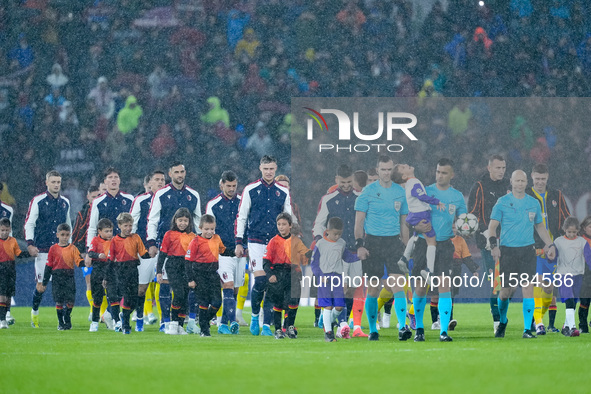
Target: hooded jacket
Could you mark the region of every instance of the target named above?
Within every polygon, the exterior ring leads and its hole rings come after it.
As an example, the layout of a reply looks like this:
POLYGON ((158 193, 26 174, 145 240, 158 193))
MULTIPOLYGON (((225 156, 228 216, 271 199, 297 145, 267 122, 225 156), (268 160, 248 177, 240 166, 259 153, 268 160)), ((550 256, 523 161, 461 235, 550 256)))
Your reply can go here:
POLYGON ((137 100, 135 96, 131 95, 126 100, 125 107, 118 112, 117 121, 117 125, 120 132, 124 135, 134 130, 139 125, 139 119, 143 113, 142 107, 137 104, 137 100), (136 104, 134 108, 130 108, 132 104, 136 104))

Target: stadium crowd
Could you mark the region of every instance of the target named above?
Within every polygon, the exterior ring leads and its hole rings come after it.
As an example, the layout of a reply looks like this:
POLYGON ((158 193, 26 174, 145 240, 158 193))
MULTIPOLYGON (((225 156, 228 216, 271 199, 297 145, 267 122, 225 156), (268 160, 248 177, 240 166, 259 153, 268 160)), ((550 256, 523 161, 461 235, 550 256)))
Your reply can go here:
MULTIPOLYGON (((290 174, 290 98, 299 97, 395 96, 442 97, 588 97, 588 76, 591 71, 589 29, 591 20, 590 5, 584 1, 490 1, 481 6, 470 0, 449 0, 446 8, 437 0, 426 15, 418 15, 412 1, 335 0, 331 1, 225 0, 77 1, 25 0, 0 4, 0 137, 3 163, 0 178, 5 184, 4 197, 13 196, 19 218, 23 218, 29 198, 44 189, 43 178, 47 169, 56 168, 65 176, 64 192, 71 199, 74 209, 82 205, 86 188, 107 164, 122 168, 127 191, 140 192, 142 176, 178 155, 187 157, 188 182, 204 193, 215 187, 223 163, 244 179, 255 180, 258 156, 274 153, 290 174)), ((490 133, 475 126, 470 108, 462 107, 442 116, 426 143, 434 158, 460 146, 454 157, 461 157, 461 168, 484 170, 482 135, 508 157, 509 167, 544 161, 552 167, 570 159, 587 162, 591 159, 588 136, 584 128, 566 129, 564 125, 542 124, 535 119, 515 117, 513 127, 490 133)), ((583 187, 580 172, 556 186, 577 192, 583 187)))

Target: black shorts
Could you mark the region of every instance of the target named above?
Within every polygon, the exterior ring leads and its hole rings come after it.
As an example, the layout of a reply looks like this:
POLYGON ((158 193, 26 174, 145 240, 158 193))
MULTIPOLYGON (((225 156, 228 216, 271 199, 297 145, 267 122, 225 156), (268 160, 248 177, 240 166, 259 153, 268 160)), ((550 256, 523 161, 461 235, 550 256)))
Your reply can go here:
POLYGON ((52 294, 55 303, 60 305, 67 304, 74 304, 75 300, 76 291, 74 274, 74 270, 66 269, 60 269, 58 270, 53 270, 52 275, 52 294))
POLYGON ((4 262, 0 264, 0 296, 12 297, 15 293, 16 271, 14 262, 4 262))
POLYGON ((521 274, 527 274, 530 281, 533 279, 537 271, 537 258, 534 245, 528 245, 530 246, 518 247, 514 247, 500 246, 501 255, 499 263, 499 273, 504 276, 504 287, 509 287, 510 274, 516 274, 521 281, 521 274))
MULTIPOLYGON (((436 276, 444 276, 442 275, 450 276, 451 274, 453 263, 454 246, 451 240, 437 241, 436 252, 434 270, 433 275, 436 276)), ((427 248, 427 244, 424 238, 419 237, 415 243, 414 250, 412 254, 413 261, 412 276, 420 276, 420 272, 427 267, 426 254, 427 248)))
POLYGON ((365 247, 369 253, 369 257, 362 261, 363 273, 369 278, 374 277, 383 278, 385 271, 389 274, 403 274, 397 263, 404 252, 404 245, 401 240, 399 235, 395 236, 379 236, 367 235, 365 241, 365 247))

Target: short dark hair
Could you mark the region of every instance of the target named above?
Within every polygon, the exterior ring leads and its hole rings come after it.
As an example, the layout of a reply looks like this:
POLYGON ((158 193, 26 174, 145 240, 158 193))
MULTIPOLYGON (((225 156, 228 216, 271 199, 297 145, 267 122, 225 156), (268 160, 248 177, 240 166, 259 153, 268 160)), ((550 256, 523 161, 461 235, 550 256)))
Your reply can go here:
POLYGON ((178 160, 175 160, 170 164, 169 169, 170 170, 174 167, 183 165, 184 167, 184 163, 182 161, 178 160))
POLYGON ((260 160, 260 164, 263 165, 261 164, 277 163, 277 159, 273 156, 269 155, 264 155, 260 160))
POLYGON ((276 222, 277 222, 282 219, 287 221, 289 225, 291 225, 293 224, 293 220, 291 215, 289 213, 285 212, 281 212, 276 218, 276 222))
POLYGON ((214 216, 209 214, 205 214, 203 215, 202 215, 200 220, 199 227, 202 228, 204 224, 215 224, 216 222, 216 220, 214 216))
POLYGON ((146 175, 144 178, 143 183, 144 185, 149 183, 151 179, 151 175, 146 175))
POLYGON ((193 218, 191 213, 188 208, 184 207, 180 207, 175 213, 171 221, 171 224, 170 229, 173 231, 181 231, 178 227, 176 223, 176 219, 181 218, 188 218, 189 220, 189 224, 185 230, 183 232, 189 233, 193 231, 193 218))
POLYGON ((376 168, 371 168, 367 170, 367 175, 370 176, 376 176, 377 174, 376 168))
POLYGON ((577 230, 578 231, 580 227, 578 226, 580 226, 579 222, 577 218, 573 216, 570 216, 565 219, 565 220, 562 227, 562 230, 566 231, 567 229, 568 228, 574 226, 577 230))
POLYGON ((453 168, 454 164, 453 160, 452 160, 448 158, 442 158, 438 161, 437 165, 440 166, 449 166, 453 168))
POLYGON ((108 167, 104 172, 103 176, 103 180, 105 180, 110 174, 115 173, 119 176, 120 176, 120 174, 118 170, 114 167, 108 167))
POLYGON ((587 236, 591 235, 591 234, 586 234, 584 230, 590 223, 591 225, 591 215, 584 218, 580 225, 580 229, 579 233, 582 235, 586 235, 587 236))
POLYGON ((336 216, 329 219, 327 225, 327 230, 343 230, 343 222, 341 218, 336 216))
POLYGON ((87 190, 87 194, 88 194, 99 191, 99 190, 98 186, 94 185, 90 185, 92 186, 89 186, 87 190))
POLYGON ((376 167, 376 168, 378 167, 380 163, 387 163, 391 161, 393 161, 392 158, 386 155, 380 155, 377 162, 376 167))
POLYGON ((157 170, 153 171, 149 176, 151 181, 151 179, 155 176, 153 175, 160 174, 166 177, 166 175, 164 171, 160 170, 157 170))
POLYGON ((547 165, 542 163, 535 164, 532 170, 532 173, 544 174, 548 174, 549 172, 548 166, 547 165))
POLYGON ((346 164, 342 164, 337 167, 336 175, 341 177, 344 178, 346 178, 352 176, 353 172, 351 168, 351 167, 346 164))
POLYGON ((11 223, 10 219, 6 218, 2 218, 1 220, 0 218, 0 226, 5 227, 11 227, 11 223))
POLYGON ((222 173, 220 181, 221 183, 232 182, 237 180, 237 176, 235 172, 231 170, 227 170, 222 173))
POLYGON ((55 170, 52 170, 46 173, 46 180, 53 176, 54 177, 62 177, 60 173, 59 172, 55 170))
POLYGON ((489 166, 494 160, 503 161, 504 163, 505 159, 502 155, 498 154, 494 154, 490 156, 488 162, 489 166))
POLYGON ((114 226, 111 220, 107 218, 101 218, 97 224, 97 230, 100 230, 98 231, 108 228, 114 228, 114 226))
POLYGON ((404 178, 403 180, 403 175, 399 172, 399 168, 400 164, 398 164, 393 167, 393 170, 391 174, 391 179, 394 183, 401 184, 405 182, 404 178))
POLYGON ((361 170, 358 170, 353 173, 354 180, 361 188, 365 187, 367 184, 368 179, 368 175, 365 171, 361 170))
POLYGON ((57 232, 64 231, 71 232, 71 226, 67 223, 63 223, 57 226, 57 232))

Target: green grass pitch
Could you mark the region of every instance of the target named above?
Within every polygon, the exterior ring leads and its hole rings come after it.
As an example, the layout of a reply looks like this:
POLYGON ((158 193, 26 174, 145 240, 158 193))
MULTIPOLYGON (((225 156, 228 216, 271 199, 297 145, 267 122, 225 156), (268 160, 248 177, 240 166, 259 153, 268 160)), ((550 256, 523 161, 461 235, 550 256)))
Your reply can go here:
MULTIPOLYGON (((509 310, 509 323, 505 339, 493 339, 491 318, 486 304, 457 304, 454 313, 459 325, 452 333, 453 343, 438 342, 438 332, 430 330, 430 316, 426 316, 426 343, 398 342, 396 328, 381 329, 379 342, 369 342, 365 339, 340 340, 336 343, 324 343, 322 329, 312 328, 313 308, 305 306, 299 310, 296 323, 299 329, 299 339, 278 341, 271 337, 253 337, 244 326, 239 336, 220 336, 212 329, 212 338, 202 338, 196 335, 170 336, 159 333, 156 326, 146 326, 146 332, 127 335, 110 331, 101 323, 98 333, 88 333, 88 307, 74 308, 72 331, 57 331, 57 319, 53 308, 43 308, 40 312, 40 329, 30 328, 29 308, 12 308, 16 324, 0 332, 0 393, 185 393, 250 392, 287 393, 291 392, 354 393, 502 393, 509 392, 530 393, 589 392, 589 363, 591 351, 591 334, 568 339, 560 334, 551 334, 532 340, 521 339, 523 324, 521 303, 512 303, 509 310)), ((560 303, 557 318, 557 326, 564 322, 564 307, 560 303)))

